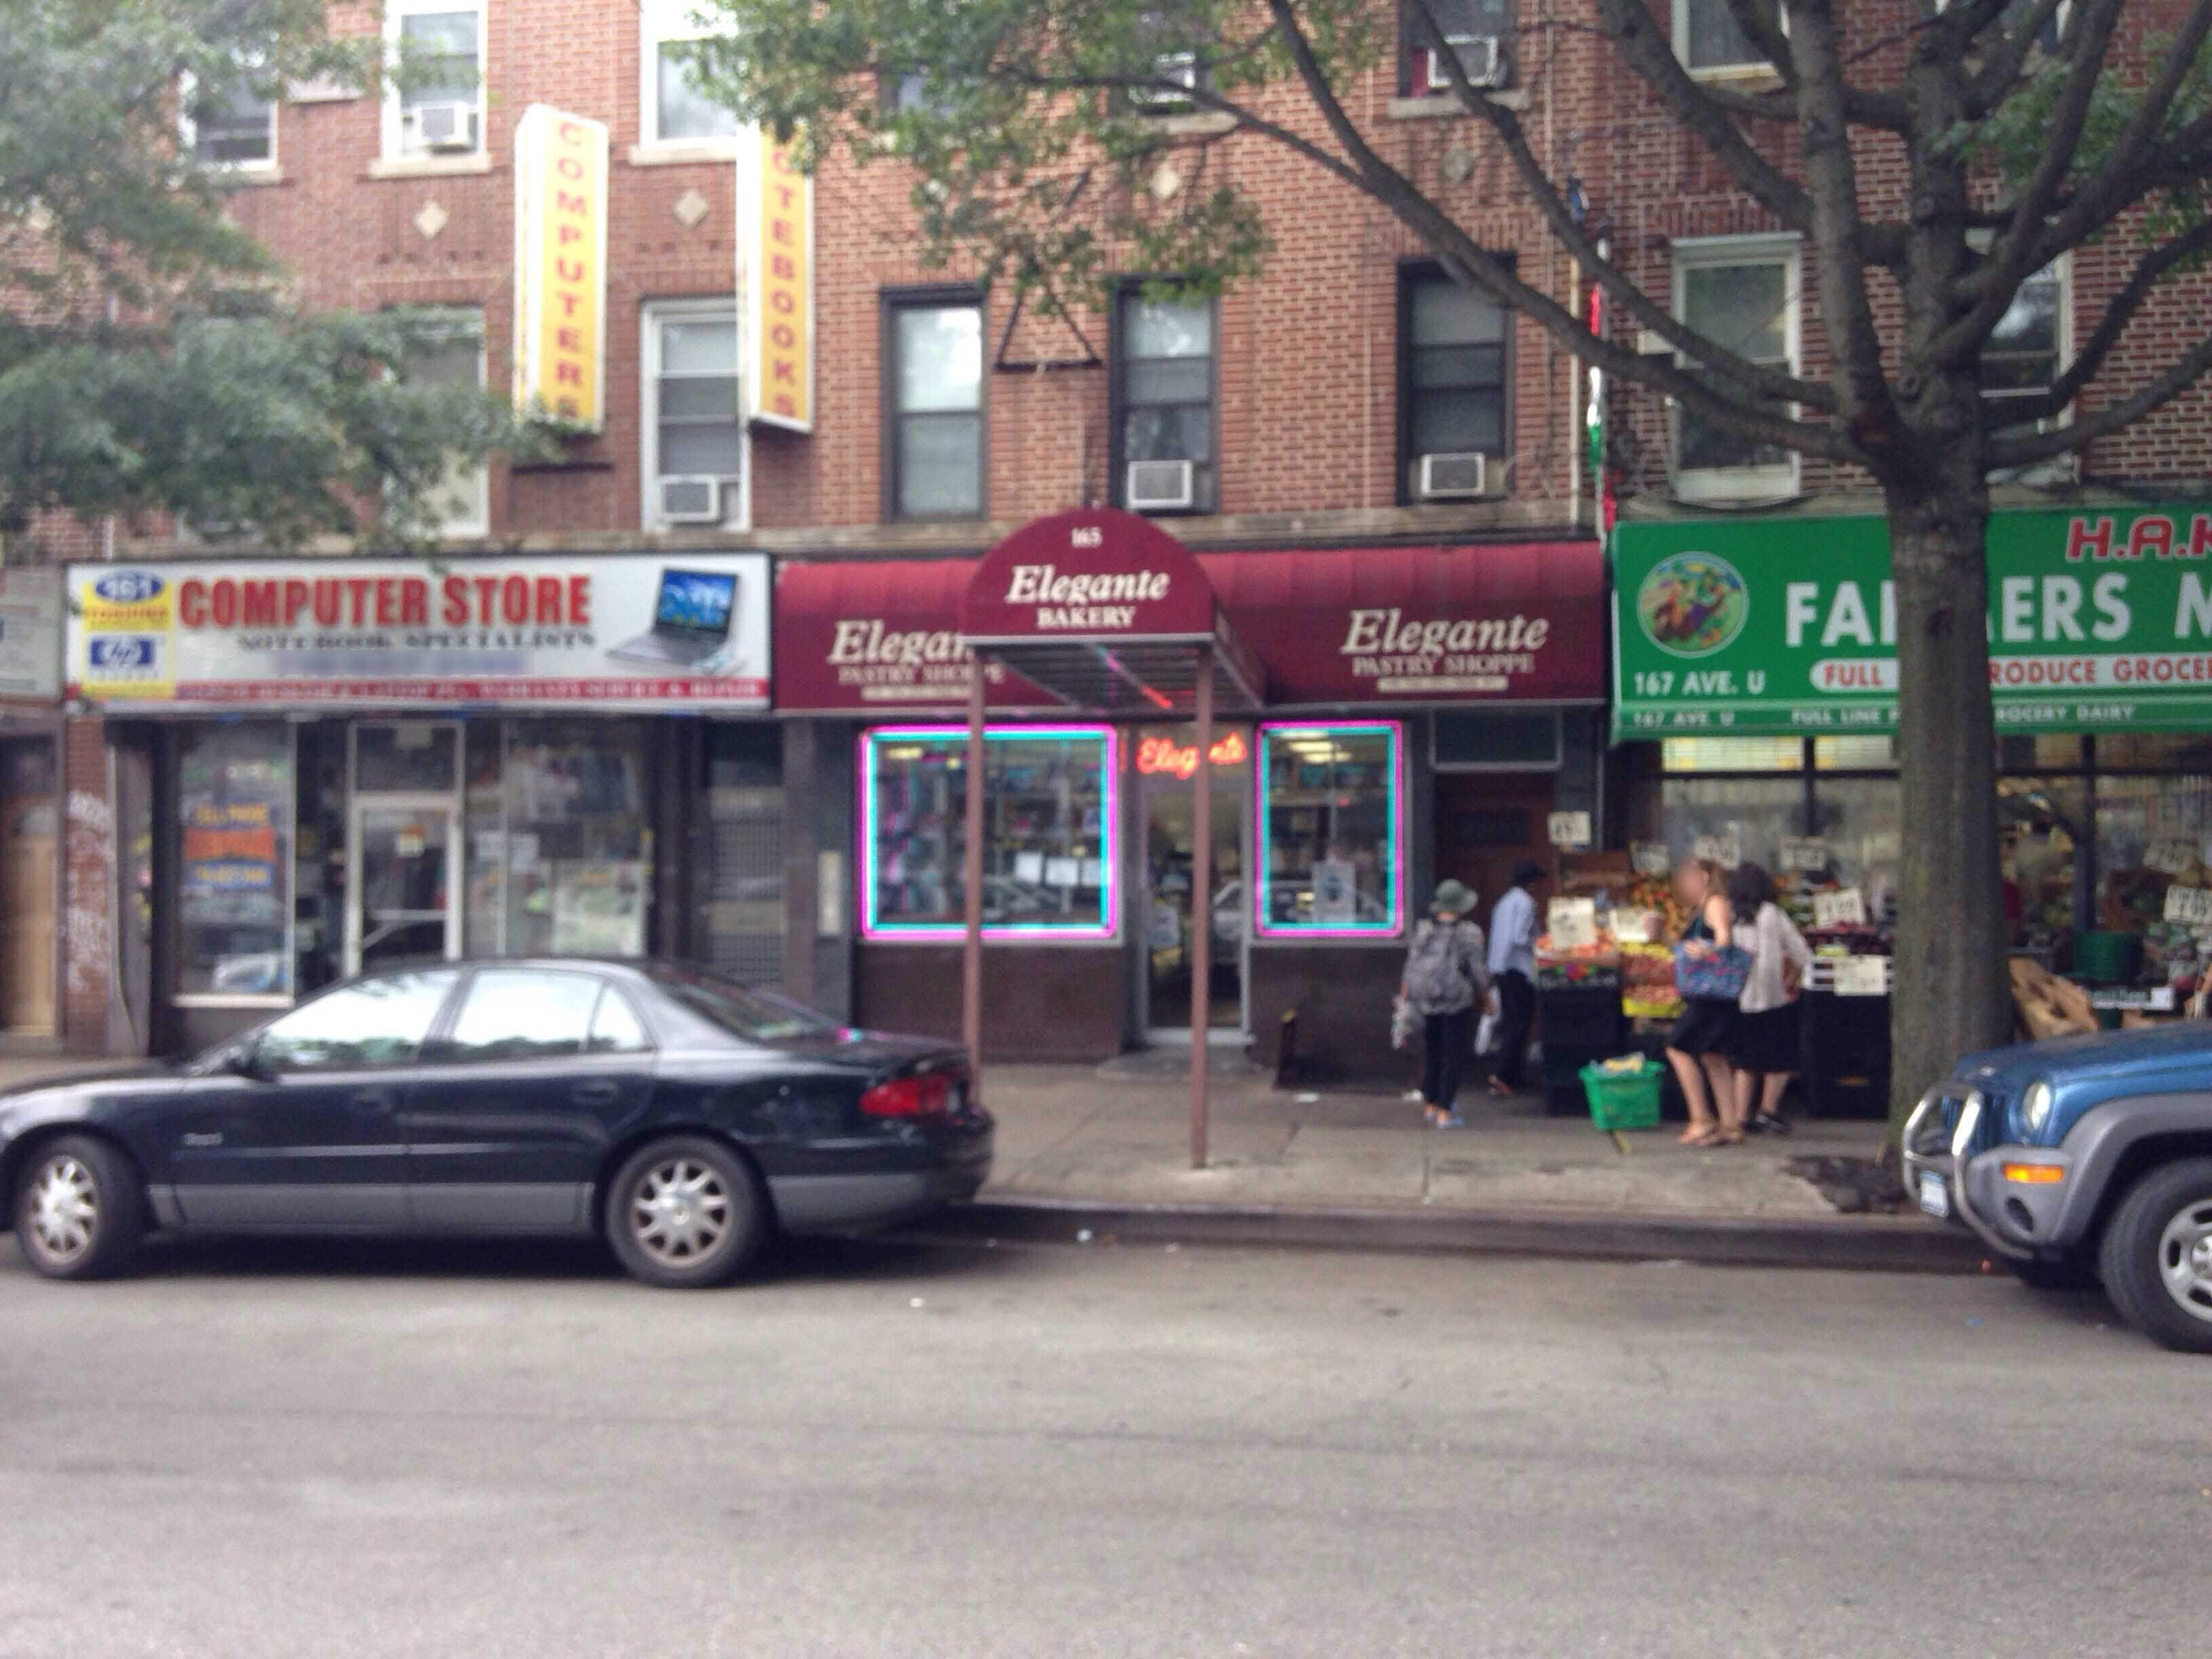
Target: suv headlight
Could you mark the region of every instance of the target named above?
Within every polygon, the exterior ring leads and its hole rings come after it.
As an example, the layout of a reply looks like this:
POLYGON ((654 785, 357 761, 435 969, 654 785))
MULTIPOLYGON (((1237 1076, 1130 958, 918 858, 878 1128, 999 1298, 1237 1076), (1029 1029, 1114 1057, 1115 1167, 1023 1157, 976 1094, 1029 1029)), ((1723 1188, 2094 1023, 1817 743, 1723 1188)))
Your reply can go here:
POLYGON ((2022 1125, 2029 1136, 2039 1135, 2049 1121, 2055 1101, 2055 1092, 2048 1080, 2038 1080, 2029 1085, 2022 1097, 2020 1109, 2022 1125))

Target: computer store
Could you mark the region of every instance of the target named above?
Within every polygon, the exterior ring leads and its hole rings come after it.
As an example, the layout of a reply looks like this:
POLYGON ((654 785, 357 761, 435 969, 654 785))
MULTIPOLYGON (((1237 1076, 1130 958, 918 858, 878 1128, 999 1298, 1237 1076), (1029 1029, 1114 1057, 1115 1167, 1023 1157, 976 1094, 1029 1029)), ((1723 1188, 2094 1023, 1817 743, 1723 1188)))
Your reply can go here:
POLYGON ((70 572, 66 693, 77 710, 99 715, 112 767, 116 892, 111 974, 131 1047, 168 1054, 216 1040, 337 979, 397 960, 550 953, 668 954, 772 981, 781 968, 781 747, 769 707, 769 562, 760 554, 647 554, 412 559, 244 560, 81 566, 70 572))

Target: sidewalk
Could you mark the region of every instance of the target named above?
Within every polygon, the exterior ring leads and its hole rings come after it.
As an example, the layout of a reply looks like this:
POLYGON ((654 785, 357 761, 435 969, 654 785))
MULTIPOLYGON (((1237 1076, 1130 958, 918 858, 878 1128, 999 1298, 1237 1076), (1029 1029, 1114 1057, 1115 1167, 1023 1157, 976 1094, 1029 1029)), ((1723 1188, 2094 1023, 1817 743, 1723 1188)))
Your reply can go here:
POLYGON ((1423 1127, 1419 1103, 1369 1092, 1278 1092, 1264 1075, 1215 1076, 1211 1094, 1208 1168, 1189 1168, 1188 1094, 1182 1071, 1152 1056, 1108 1069, 1004 1066, 987 1070, 985 1096, 1000 1125, 995 1171, 963 1229, 1048 1237, 1109 1231, 1117 1237, 1465 1249, 1955 1270, 1977 1269, 1980 1255, 1959 1237, 1909 1215, 1849 1212, 1863 1202, 1847 1182, 1814 1184, 1878 1153, 1881 1124, 1808 1121, 1787 1138, 1756 1137, 1742 1147, 1696 1150, 1678 1144, 1679 1124, 1624 1136, 1625 1149, 1582 1117, 1544 1117, 1534 1096, 1503 1102, 1479 1093, 1462 1101, 1468 1127, 1441 1132, 1423 1127))

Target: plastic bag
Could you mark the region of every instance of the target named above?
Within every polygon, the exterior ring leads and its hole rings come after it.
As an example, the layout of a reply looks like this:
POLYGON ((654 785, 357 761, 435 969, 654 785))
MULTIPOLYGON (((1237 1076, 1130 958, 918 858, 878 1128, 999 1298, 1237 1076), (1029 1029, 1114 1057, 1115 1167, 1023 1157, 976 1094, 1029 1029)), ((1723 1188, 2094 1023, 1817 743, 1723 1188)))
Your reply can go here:
POLYGON ((1415 1014, 1408 1000, 1401 996, 1393 1000, 1390 1028, 1391 1044, 1395 1050, 1408 1049, 1422 1023, 1415 1014))
POLYGON ((1498 1020, 1495 1010, 1486 1009, 1478 1022, 1474 1042, 1474 1053, 1479 1056, 1488 1054, 1494 1044, 1498 1020))

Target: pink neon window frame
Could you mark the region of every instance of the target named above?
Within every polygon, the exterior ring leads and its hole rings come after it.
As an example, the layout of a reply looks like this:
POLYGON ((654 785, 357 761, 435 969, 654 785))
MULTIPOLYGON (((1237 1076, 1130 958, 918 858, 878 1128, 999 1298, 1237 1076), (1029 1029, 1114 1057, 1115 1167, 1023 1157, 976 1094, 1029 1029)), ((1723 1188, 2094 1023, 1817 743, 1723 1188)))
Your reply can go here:
POLYGON ((1406 744, 1402 722, 1393 720, 1284 720, 1261 723, 1255 736, 1254 759, 1254 878, 1251 884, 1254 937, 1290 940, 1394 939, 1403 933, 1407 875, 1406 744), (1391 878, 1389 914, 1384 921, 1354 924, 1273 923, 1267 919, 1270 884, 1268 742, 1271 733, 1300 731, 1334 737, 1381 732, 1389 741, 1389 799, 1385 816, 1387 843, 1384 862, 1391 878))
MULTIPOLYGON (((1103 746, 1100 846, 1105 877, 1103 922, 1073 924, 1036 922, 987 925, 981 930, 985 941, 1080 942, 1109 941, 1119 937, 1122 886, 1119 865, 1121 787, 1118 732, 1106 725, 1055 723, 1046 725, 987 725, 984 741, 1099 740, 1103 746)), ((870 728, 862 733, 858 744, 857 842, 855 861, 861 937, 868 941, 957 940, 965 936, 961 924, 878 922, 876 914, 878 885, 875 746, 880 742, 965 742, 969 730, 965 725, 934 724, 870 728)))

